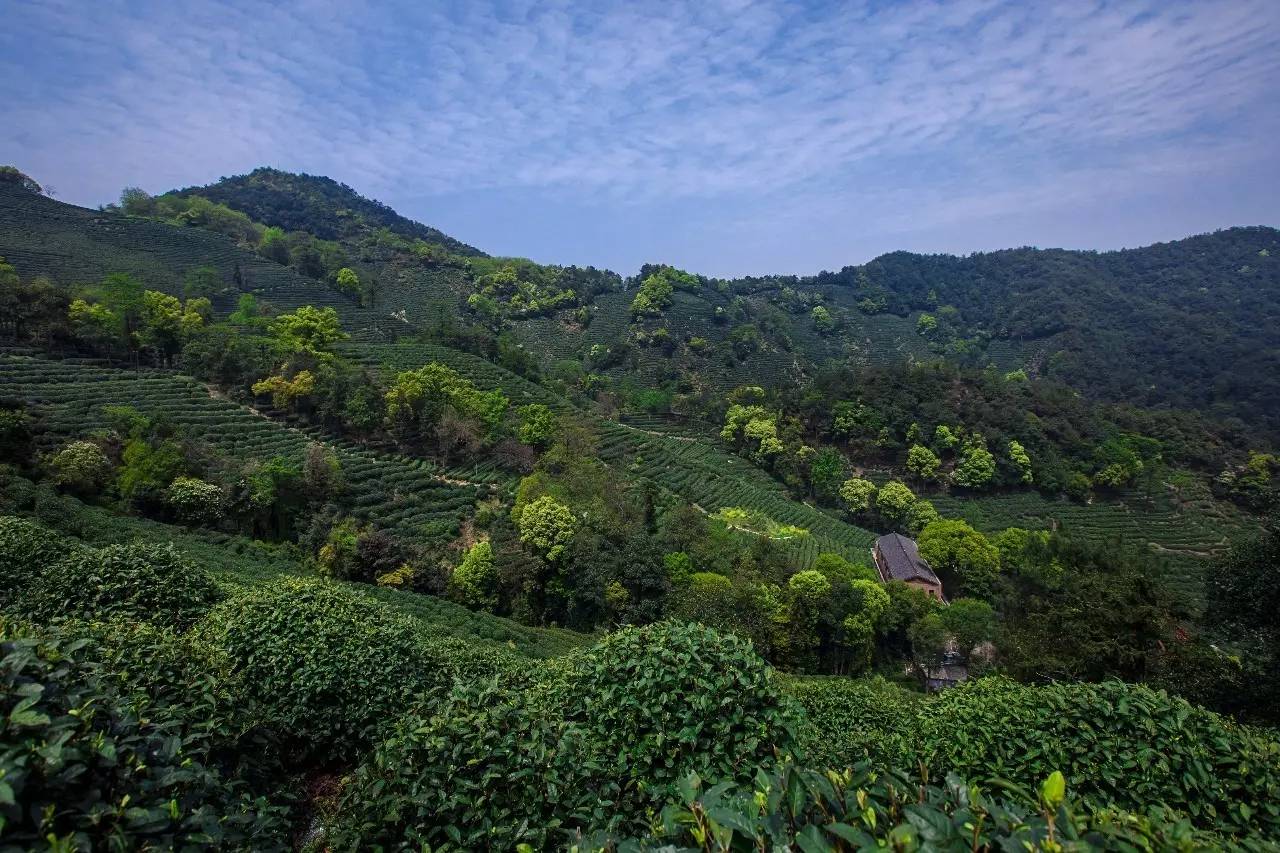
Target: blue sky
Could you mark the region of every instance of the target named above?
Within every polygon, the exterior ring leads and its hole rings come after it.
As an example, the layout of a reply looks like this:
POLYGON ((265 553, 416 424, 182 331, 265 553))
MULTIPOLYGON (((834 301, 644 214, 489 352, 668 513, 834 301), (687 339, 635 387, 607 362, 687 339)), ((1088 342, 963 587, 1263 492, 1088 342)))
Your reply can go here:
POLYGON ((1280 32, 1274 0, 804 3, 775 0, 698 0, 694 2, 330 2, 75 2, 8 0, 0 35, 0 163, 14 163, 71 202, 93 206, 115 199, 126 184, 158 192, 268 165, 333 177, 491 253, 609 267, 628 275, 645 261, 668 261, 706 274, 804 273, 856 263, 895 249, 962 252, 1021 245, 1109 248, 1138 245, 1237 224, 1280 224, 1280 32))

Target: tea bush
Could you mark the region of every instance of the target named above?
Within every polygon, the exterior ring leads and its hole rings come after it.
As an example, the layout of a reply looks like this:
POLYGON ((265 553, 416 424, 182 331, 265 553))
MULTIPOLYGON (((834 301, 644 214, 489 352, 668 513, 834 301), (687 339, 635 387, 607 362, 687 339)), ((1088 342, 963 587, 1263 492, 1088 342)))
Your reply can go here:
POLYGON ((1119 683, 1026 686, 1002 679, 984 679, 944 692, 919 715, 920 753, 928 766, 948 769, 979 783, 1002 778, 1027 784, 1056 769, 1065 774, 1082 801, 1096 808, 1134 810, 1162 804, 1185 814, 1198 826, 1232 835, 1261 832, 1271 838, 1280 835, 1280 744, 1270 735, 1236 725, 1218 715, 1146 687, 1119 683))
POLYGON ((0 607, 25 597, 25 590, 51 567, 82 547, 32 521, 4 515, 0 520, 0 607))
POLYGON ((224 776, 203 761, 209 744, 206 735, 183 725, 164 704, 148 702, 120 690, 105 673, 92 642, 55 632, 35 636, 0 620, 0 850, 201 849, 287 850, 288 828, 280 809, 250 797, 242 783, 224 776))
POLYGON ((551 848, 561 826, 585 826, 592 818, 582 813, 587 803, 604 810, 610 805, 604 791, 588 785, 588 768, 579 761, 563 720, 522 694, 505 691, 491 681, 457 688, 441 706, 421 708, 407 715, 348 782, 340 802, 330 843, 333 850, 358 850, 378 846, 390 850, 453 849, 513 850, 521 843, 537 849, 551 848))
MULTIPOLYGON (((839 772, 821 772, 786 763, 769 773, 760 773, 752 784, 707 786, 696 776, 684 780, 679 799, 668 805, 648 836, 620 840, 601 833, 580 841, 575 849, 624 853, 671 851, 819 851, 887 850, 967 853, 1003 850, 1089 851, 1098 850, 1152 851, 1156 850, 1215 851, 1234 847, 1227 839, 1198 831, 1157 807, 1141 814, 1095 814, 1070 797, 1060 774, 1049 774, 1039 786, 1038 794, 1024 788, 993 795, 951 774, 942 785, 924 784, 900 772, 866 765, 839 772)), ((1265 850, 1266 843, 1248 842, 1242 849, 1265 850)))
POLYGON ((616 631, 584 654, 574 685, 569 718, 584 737, 583 747, 589 760, 607 768, 606 777, 626 791, 630 801, 619 806, 625 814, 640 815, 646 805, 664 799, 690 770, 714 780, 747 778, 793 748, 797 710, 780 690, 772 670, 745 640, 691 623, 666 622, 616 631))
POLYGON ((843 769, 868 761, 880 766, 911 766, 914 719, 921 703, 921 697, 880 679, 852 679, 836 677, 794 678, 784 682, 786 691, 804 708, 803 721, 798 729, 798 747, 810 766, 843 769))
POLYGON ((185 560, 172 546, 133 543, 80 551, 57 564, 33 585, 27 610, 34 618, 46 620, 62 616, 98 619, 116 618, 147 621, 180 629, 186 628, 222 598, 222 592, 204 571, 185 560))
POLYGON ((379 727, 394 722, 419 694, 442 698, 459 673, 492 674, 504 669, 504 656, 483 650, 471 652, 462 641, 431 638, 411 619, 362 592, 336 582, 283 577, 217 605, 197 628, 198 637, 226 657, 245 693, 259 703, 267 725, 284 741, 305 753, 350 755, 372 742, 379 727))

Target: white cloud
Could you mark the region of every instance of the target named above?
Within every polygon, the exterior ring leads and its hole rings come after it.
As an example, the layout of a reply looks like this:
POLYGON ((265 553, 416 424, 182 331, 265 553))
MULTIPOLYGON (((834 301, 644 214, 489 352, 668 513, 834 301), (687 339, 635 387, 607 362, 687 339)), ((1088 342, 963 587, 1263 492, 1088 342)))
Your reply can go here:
POLYGON ((1006 213, 1030 199, 1054 199, 1083 172, 1163 182, 1204 173, 1205 154, 1222 148, 1225 133, 1241 163, 1276 161, 1266 131, 1276 126, 1280 47, 1268 0, 1023 3, 990 1, 813 4, 778 0, 610 3, 462 2, 455 5, 313 2, 273 5, 224 0, 199 4, 17 1, 0 36, 0 92, 8 119, 0 130, 0 160, 17 162, 76 201, 100 203, 131 182, 157 190, 270 164, 330 175, 386 201, 479 191, 533 191, 595 204, 736 204, 758 224, 781 205, 855 216, 873 202, 882 221, 947 220, 952 210, 1006 213), (1135 167, 1148 159, 1166 164, 1158 173, 1135 167))

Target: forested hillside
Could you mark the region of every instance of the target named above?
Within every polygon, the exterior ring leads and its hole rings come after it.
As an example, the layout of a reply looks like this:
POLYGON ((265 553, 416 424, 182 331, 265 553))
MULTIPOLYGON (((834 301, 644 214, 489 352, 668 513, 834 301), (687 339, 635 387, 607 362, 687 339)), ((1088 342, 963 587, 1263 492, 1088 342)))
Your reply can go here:
POLYGON ((154 197, 133 189, 99 212, 57 203, 13 168, 0 172, 0 851, 53 848, 740 850, 1263 849, 1280 841, 1280 635, 1276 630, 1276 384, 1277 231, 1242 228, 1118 254, 1021 250, 960 258, 895 254, 819 277, 713 280, 660 264, 631 274, 486 256, 327 179, 268 170, 154 197), (889 532, 911 537, 940 584, 935 593, 878 569, 871 549, 889 532), (972 683, 933 693, 959 667, 972 683))

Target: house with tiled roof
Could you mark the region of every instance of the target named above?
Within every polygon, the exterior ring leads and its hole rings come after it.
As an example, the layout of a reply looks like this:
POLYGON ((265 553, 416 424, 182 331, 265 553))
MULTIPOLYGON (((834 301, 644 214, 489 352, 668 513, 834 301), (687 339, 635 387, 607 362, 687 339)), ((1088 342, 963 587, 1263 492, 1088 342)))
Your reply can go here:
POLYGON ((883 582, 897 580, 925 591, 940 600, 944 600, 941 582, 926 561, 920 557, 916 542, 895 532, 880 537, 876 540, 872 552, 873 560, 883 582))

